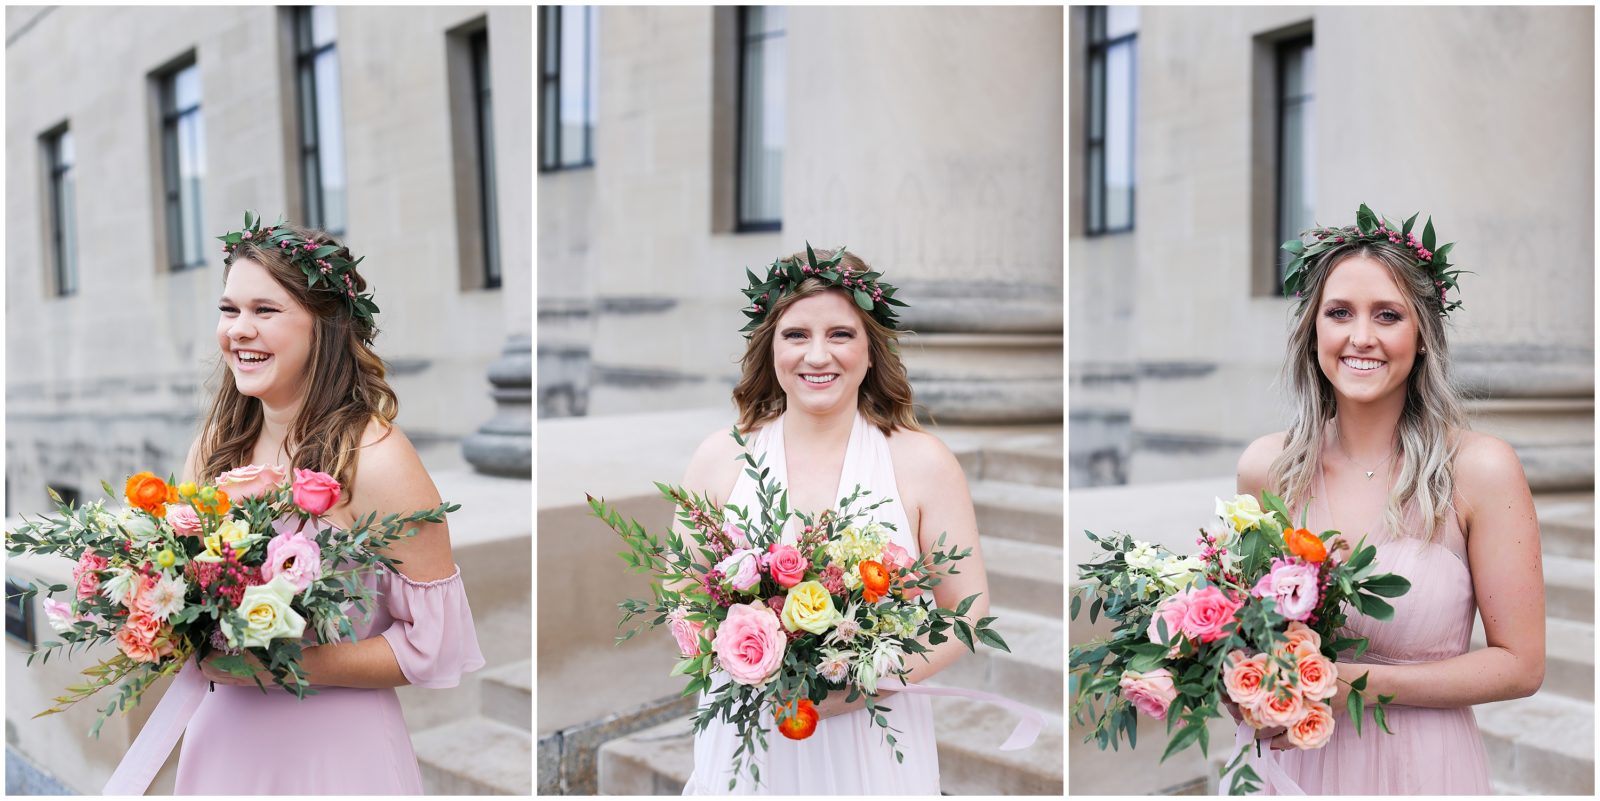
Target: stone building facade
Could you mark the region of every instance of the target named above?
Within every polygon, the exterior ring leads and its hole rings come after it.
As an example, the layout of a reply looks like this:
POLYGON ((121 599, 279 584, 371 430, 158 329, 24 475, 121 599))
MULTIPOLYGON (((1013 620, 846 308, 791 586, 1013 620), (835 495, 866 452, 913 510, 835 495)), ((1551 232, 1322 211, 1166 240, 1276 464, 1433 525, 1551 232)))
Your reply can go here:
MULTIPOLYGON (((215 327, 223 267, 215 236, 240 225, 245 210, 304 221, 306 210, 295 11, 267 7, 7 9, 7 514, 44 511, 46 484, 96 498, 99 481, 144 469, 177 473, 204 407, 217 353, 215 327), (195 210, 203 262, 174 271, 165 195, 162 77, 184 63, 197 67, 199 125, 185 152, 200 176, 195 210), (63 130, 72 136, 74 292, 60 295, 51 146, 63 130)), ((531 217, 531 8, 435 7, 342 7, 319 10, 337 60, 335 85, 322 84, 321 125, 339 135, 322 142, 324 171, 342 170, 343 237, 358 256, 381 309, 376 349, 401 400, 399 422, 433 469, 462 465, 462 442, 482 429, 516 430, 517 390, 491 384, 491 367, 513 373, 521 349, 521 462, 531 465, 531 250, 517 245, 531 217), (486 181, 499 223, 499 286, 490 286, 483 264, 486 181), (487 59, 473 71, 473 40, 487 37, 487 59), (479 157, 485 132, 493 145, 486 172, 479 157)))
MULTIPOLYGON (((1148 7, 1136 10, 1133 107, 1134 222, 1130 231, 1090 236, 1087 231, 1085 158, 1073 158, 1069 177, 1070 487, 1153 482, 1229 474, 1249 441, 1288 423, 1278 379, 1291 306, 1271 289, 1279 158, 1277 54, 1282 42, 1309 36, 1315 65, 1306 82, 1311 99, 1307 201, 1316 221, 1349 224, 1361 202, 1399 221, 1417 210, 1432 217, 1443 241, 1457 241, 1451 260, 1476 274, 1462 276, 1463 308, 1450 316, 1448 329, 1459 379, 1468 392, 1475 427, 1506 438, 1517 448, 1536 491, 1593 488, 1594 266, 1587 244, 1594 233, 1593 8, 1148 7)), ((1069 146, 1082 155, 1088 142, 1089 10, 1073 8, 1069 24, 1069 146)))
POLYGON ((911 304, 901 319, 918 334, 903 340, 917 398, 942 422, 1034 422, 1059 420, 1062 410, 1062 139, 1061 10, 1057 8, 792 8, 781 23, 786 50, 781 103, 782 181, 780 230, 738 232, 734 218, 740 58, 738 8, 597 8, 596 111, 591 166, 540 173, 539 182, 539 415, 599 415, 724 404, 738 375, 743 272, 812 246, 847 246, 883 272, 911 304))

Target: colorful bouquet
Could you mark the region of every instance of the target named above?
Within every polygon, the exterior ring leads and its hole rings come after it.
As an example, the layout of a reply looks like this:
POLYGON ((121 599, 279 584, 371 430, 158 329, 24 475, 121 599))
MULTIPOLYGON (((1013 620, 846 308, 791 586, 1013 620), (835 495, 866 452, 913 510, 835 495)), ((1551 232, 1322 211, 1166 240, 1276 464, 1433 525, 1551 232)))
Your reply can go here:
MULTIPOLYGON (((887 680, 905 682, 907 654, 924 654, 953 635, 971 651, 977 642, 1010 651, 988 616, 973 623, 965 617, 978 595, 966 596, 952 611, 933 604, 930 592, 972 549, 945 549, 942 534, 933 549, 916 558, 891 540, 892 525, 874 521, 871 513, 889 500, 868 503, 860 486, 836 508, 813 517, 788 509, 788 495, 747 452, 748 473, 758 482, 759 509, 714 506, 696 494, 657 482, 658 490, 677 507, 677 517, 689 537, 673 529, 662 542, 634 521, 625 521, 602 500, 588 498, 593 512, 621 536, 630 550, 619 554, 633 571, 655 576, 652 601, 624 600, 622 622, 654 614, 647 627, 668 625, 682 656, 671 674, 689 676, 683 695, 705 692, 711 695, 692 720, 697 733, 719 717, 734 724, 743 742, 735 757, 734 774, 746 763, 753 780, 760 782, 759 767, 749 759, 767 747, 764 719, 772 717, 785 738, 806 739, 819 722, 815 706, 831 692, 844 692, 848 703, 864 697, 866 710, 902 762, 885 706, 875 701, 887 680), (797 542, 784 542, 781 535, 793 519, 803 528, 797 542)), ((618 638, 619 643, 633 637, 642 627, 637 625, 618 638)))
MULTIPOLYGON (((1337 694, 1339 680, 1351 685, 1346 707, 1359 735, 1365 705, 1366 675, 1351 681, 1339 678, 1333 660, 1348 648, 1358 660, 1368 646, 1366 638, 1338 636, 1350 607, 1379 620, 1391 619, 1394 609, 1382 598, 1403 596, 1411 586, 1401 575, 1375 573, 1376 548, 1359 541, 1352 550, 1336 530, 1317 534, 1293 526, 1282 500, 1265 492, 1260 503, 1246 494, 1216 504, 1217 521, 1200 530, 1201 554, 1181 556, 1124 535, 1119 539, 1085 534, 1109 553, 1109 558, 1077 566, 1086 584, 1073 598, 1070 613, 1074 620, 1087 599, 1091 623, 1103 611, 1116 625, 1109 639, 1071 647, 1070 664, 1073 719, 1089 726, 1100 747, 1114 747, 1125 733, 1131 748, 1136 744, 1136 711, 1167 722, 1170 739, 1162 760, 1197 742, 1205 754, 1209 743, 1207 719, 1218 717, 1223 698, 1235 706, 1242 721, 1255 729, 1284 727, 1287 740, 1297 749, 1321 748, 1333 734, 1334 722, 1328 699, 1337 694)), ((1230 795, 1258 790, 1260 777, 1243 758, 1250 748, 1247 743, 1222 770, 1233 774, 1230 795)), ((1384 707, 1392 697, 1378 696, 1373 719, 1387 731, 1384 707)))
MULTIPOLYGON (((269 671, 274 683, 301 698, 315 693, 301 665, 303 638, 309 628, 317 645, 356 637, 346 606, 366 615, 375 596, 360 576, 396 562, 378 551, 415 532, 407 524, 440 521, 460 506, 449 504, 403 516, 368 515, 346 531, 309 525, 338 502, 342 488, 334 478, 319 472, 295 469, 292 481, 281 466, 252 465, 227 472, 208 485, 173 484, 145 471, 129 478, 124 487, 127 507, 112 512, 102 501, 75 507, 50 491, 61 515, 29 522, 6 535, 9 554, 55 554, 76 559, 71 586, 58 584, 44 588, 46 618, 61 640, 43 643, 27 660, 65 650, 67 654, 112 641, 120 653, 83 671, 88 681, 72 686, 39 716, 56 713, 108 687, 122 683, 113 702, 103 709, 90 734, 95 734, 114 710, 130 710, 156 679, 177 673, 191 656, 203 659, 215 650, 225 653, 211 664, 235 676, 253 678, 265 693, 257 668, 269 671), (67 602, 49 596, 69 592, 67 602)), ((42 590, 31 582, 18 596, 26 601, 42 590)), ((101 482, 109 497, 118 498, 110 485, 101 482)))

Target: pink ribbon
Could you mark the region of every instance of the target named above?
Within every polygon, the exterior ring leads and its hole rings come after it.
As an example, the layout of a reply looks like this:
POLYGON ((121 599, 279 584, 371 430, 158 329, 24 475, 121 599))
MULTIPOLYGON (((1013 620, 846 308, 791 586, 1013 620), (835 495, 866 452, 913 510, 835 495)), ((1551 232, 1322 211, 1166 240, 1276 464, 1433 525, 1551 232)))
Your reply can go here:
MULTIPOLYGON (((1282 795, 1305 795, 1304 791, 1284 771, 1271 751, 1262 756, 1257 756, 1255 730, 1248 723, 1241 721, 1236 731, 1235 748, 1246 750, 1245 760, 1253 767, 1264 782, 1264 789, 1271 789, 1274 793, 1282 795)), ((1223 775, 1219 792, 1226 793, 1231 779, 1232 772, 1223 775)))
POLYGON ((101 794, 142 796, 166 761, 204 697, 208 683, 195 662, 191 660, 178 673, 103 789, 101 794))
POLYGON ((898 693, 967 698, 999 706, 1017 714, 1020 719, 1005 742, 997 748, 1002 751, 1020 750, 1033 745, 1044 724, 1043 716, 1033 708, 996 694, 961 688, 934 687, 917 684, 907 684, 900 686, 889 686, 885 689, 898 693))

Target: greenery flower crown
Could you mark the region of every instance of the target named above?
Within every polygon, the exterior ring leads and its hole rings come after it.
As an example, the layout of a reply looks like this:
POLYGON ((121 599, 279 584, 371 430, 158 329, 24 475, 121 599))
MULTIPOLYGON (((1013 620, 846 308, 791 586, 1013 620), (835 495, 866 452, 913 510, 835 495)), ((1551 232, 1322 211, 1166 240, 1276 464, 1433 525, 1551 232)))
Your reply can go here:
POLYGON ((338 245, 323 245, 304 239, 289 229, 287 220, 281 216, 273 226, 262 228, 260 217, 246 210, 243 230, 229 232, 216 238, 224 243, 223 252, 231 257, 236 247, 246 241, 254 242, 259 247, 276 247, 291 263, 301 269, 307 280, 307 287, 338 293, 345 302, 352 318, 366 322, 362 339, 370 345, 376 328, 373 315, 380 311, 374 302, 372 293, 358 293, 352 276, 364 257, 352 261, 336 254, 345 249, 338 245))
POLYGON ((1464 304, 1459 300, 1448 301, 1445 294, 1452 289, 1459 291, 1456 276, 1469 271, 1451 270, 1447 257, 1454 243, 1444 244, 1434 251, 1436 236, 1429 216, 1420 239, 1411 232, 1418 214, 1414 214, 1399 227, 1392 222, 1375 214, 1364 202, 1356 214, 1356 225, 1345 227, 1314 227, 1302 233, 1300 239, 1287 241, 1280 247, 1294 257, 1288 263, 1284 286, 1285 293, 1292 293, 1301 300, 1297 315, 1310 298, 1303 297, 1301 290, 1313 270, 1320 268, 1328 251, 1359 243, 1388 243, 1404 247, 1411 253, 1415 265, 1428 272, 1438 293, 1438 304, 1435 310, 1441 317, 1464 304))
POLYGON ((741 331, 748 338, 765 320, 778 299, 794 290, 806 279, 815 278, 832 287, 839 287, 850 292, 857 306, 872 315, 878 322, 891 329, 896 329, 896 313, 892 307, 905 307, 909 305, 893 297, 898 288, 879 280, 882 274, 875 272, 861 272, 837 268, 847 252, 845 247, 840 247, 831 258, 819 262, 807 241, 805 261, 796 257, 778 259, 768 266, 766 280, 761 280, 747 268, 750 286, 742 292, 752 305, 743 311, 749 321, 741 331))

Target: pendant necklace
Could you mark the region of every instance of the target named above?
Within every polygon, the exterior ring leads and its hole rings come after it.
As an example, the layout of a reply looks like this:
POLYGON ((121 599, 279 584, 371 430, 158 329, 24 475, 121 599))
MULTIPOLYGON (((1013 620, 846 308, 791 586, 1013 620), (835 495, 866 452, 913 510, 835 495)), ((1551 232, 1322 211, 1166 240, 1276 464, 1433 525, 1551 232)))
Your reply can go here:
POLYGON ((1334 424, 1336 438, 1338 442, 1340 451, 1347 461, 1362 471, 1367 479, 1371 480, 1377 471, 1383 469, 1393 459, 1395 452, 1391 450, 1390 454, 1372 470, 1367 470, 1354 460, 1343 445, 1342 432, 1336 418, 1334 424))

